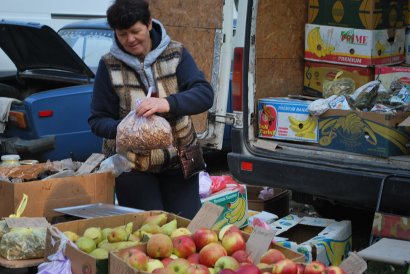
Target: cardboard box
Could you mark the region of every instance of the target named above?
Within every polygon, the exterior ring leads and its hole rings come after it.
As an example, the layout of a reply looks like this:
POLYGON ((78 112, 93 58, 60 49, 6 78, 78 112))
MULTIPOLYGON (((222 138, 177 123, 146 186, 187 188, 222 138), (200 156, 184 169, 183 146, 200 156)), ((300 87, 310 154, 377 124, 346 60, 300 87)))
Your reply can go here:
POLYGON ((397 155, 408 154, 410 139, 404 128, 397 126, 409 116, 410 112, 400 112, 394 115, 372 112, 366 112, 330 109, 320 116, 319 122, 320 132, 319 145, 327 148, 366 154, 382 157, 387 157, 397 155))
POLYGON ((315 1, 309 1, 308 14, 308 22, 315 24, 328 25, 362 29, 381 29, 403 27, 405 24, 405 13, 407 0, 338 0, 317 0, 315 1))
POLYGON ((410 84, 410 67, 400 66, 376 66, 375 71, 376 75, 376 79, 380 80, 382 85, 383 85, 388 91, 390 87, 392 82, 396 80, 400 80, 405 83, 410 84))
POLYGON ((332 81, 335 77, 338 72, 342 71, 343 73, 341 77, 346 78, 350 78, 354 80, 357 88, 375 79, 375 73, 373 67, 362 67, 342 65, 321 62, 305 61, 304 80, 304 88, 303 93, 307 95, 313 96, 317 96, 322 97, 323 87, 323 83, 326 81, 332 81))
POLYGON ((0 182, 0 217, 5 217, 16 212, 24 193, 28 195, 28 201, 23 216, 32 217, 46 217, 50 223, 53 218, 62 214, 54 211, 55 208, 74 206, 83 204, 98 203, 114 203, 114 191, 115 177, 110 173, 92 173, 86 175, 52 179, 32 181, 21 183, 0 182))
POLYGON ((262 138, 307 142, 318 143, 318 135, 317 118, 309 115, 309 113, 307 109, 310 101, 306 101, 286 98, 276 97, 278 98, 263 98, 258 100, 258 136, 262 138))
MULTIPOLYGON (((137 274, 148 273, 139 271, 133 268, 123 261, 119 255, 119 252, 110 252, 109 263, 110 270, 109 274, 115 274, 119 273, 124 274, 137 274)), ((288 258, 298 263, 304 263, 304 258, 303 254, 288 248, 283 247, 283 246, 271 243, 270 248, 278 249, 288 258)), ((250 236, 249 234, 244 233, 244 238, 248 241, 250 236)), ((264 271, 271 271, 271 266, 264 271)), ((142 246, 141 249, 144 250, 144 246, 142 246)), ((247 246, 248 254, 249 252, 248 248, 247 246)))
POLYGON ((396 64, 404 61, 405 32, 405 28, 389 29, 371 30, 347 28, 310 24, 306 24, 305 31, 305 59, 315 61, 366 67, 368 66, 384 64, 396 64))
POLYGON ((273 188, 274 196, 267 200, 263 200, 258 198, 259 194, 263 188, 262 186, 247 185, 248 205, 248 210, 260 211, 264 211, 276 214, 280 218, 289 215, 289 207, 290 191, 285 189, 277 188, 273 188))
POLYGON ((405 64, 409 65, 410 63, 410 28, 408 27, 407 26, 405 33, 405 64))
MULTIPOLYGON (((140 213, 128 214, 105 217, 92 218, 79 220, 56 224, 52 226, 62 232, 67 231, 72 231, 80 235, 89 227, 99 227, 103 228, 108 227, 115 227, 127 224, 132 221, 134 226, 133 230, 139 229, 146 217, 150 215, 164 213, 161 211, 146 211, 140 213)), ((67 244, 65 254, 71 262, 72 272, 74 274, 81 274, 85 273, 94 274, 105 274, 109 273, 108 269, 109 259, 99 260, 96 259, 84 252, 69 244, 67 244)), ((52 231, 48 230, 46 246, 46 254, 52 254, 56 251, 56 247, 51 243, 57 243, 62 239, 57 236, 53 235, 52 231)), ((168 220, 169 221, 175 218, 177 221, 177 227, 187 227, 189 223, 189 220, 167 212, 168 220)))
POLYGON ((227 224, 233 224, 241 228, 247 226, 248 222, 248 208, 247 189, 246 185, 240 185, 240 187, 236 186, 230 186, 205 198, 201 199, 202 205, 206 202, 210 202, 214 204, 218 205, 224 208, 224 210, 213 227, 213 228, 218 229, 227 224))
POLYGON ((347 258, 348 254, 352 247, 352 234, 350 221, 337 221, 329 219, 310 217, 301 217, 291 214, 274 222, 271 226, 277 229, 275 240, 278 244, 304 254, 305 258, 305 262, 310 262, 313 260, 318 260, 328 265, 339 265, 344 258, 347 258))

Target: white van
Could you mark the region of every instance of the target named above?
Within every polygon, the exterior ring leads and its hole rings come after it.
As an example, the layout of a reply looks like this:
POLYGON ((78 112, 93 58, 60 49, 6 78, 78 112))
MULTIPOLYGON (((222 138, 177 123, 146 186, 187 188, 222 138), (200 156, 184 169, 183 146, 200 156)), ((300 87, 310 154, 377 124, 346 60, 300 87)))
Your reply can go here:
MULTIPOLYGON (((58 0, 1 0, 0 11, 0 20, 26 21, 48 25, 56 31, 66 24, 83 19, 98 18, 105 17, 106 11, 113 0, 72 0, 68 1, 58 0)), ((0 72, 2 71, 15 70, 15 66, 4 53, 0 48, 0 72)))

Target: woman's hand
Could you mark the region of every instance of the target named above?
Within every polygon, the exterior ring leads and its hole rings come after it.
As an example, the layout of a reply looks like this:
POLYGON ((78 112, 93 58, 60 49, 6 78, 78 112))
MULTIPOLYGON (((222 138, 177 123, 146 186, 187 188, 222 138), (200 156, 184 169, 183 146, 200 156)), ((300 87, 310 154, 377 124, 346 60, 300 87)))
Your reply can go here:
POLYGON ((142 100, 142 101, 135 111, 136 111, 137 115, 145 117, 148 117, 156 113, 164 113, 169 112, 170 107, 168 101, 163 98, 159 98, 152 97, 142 100))

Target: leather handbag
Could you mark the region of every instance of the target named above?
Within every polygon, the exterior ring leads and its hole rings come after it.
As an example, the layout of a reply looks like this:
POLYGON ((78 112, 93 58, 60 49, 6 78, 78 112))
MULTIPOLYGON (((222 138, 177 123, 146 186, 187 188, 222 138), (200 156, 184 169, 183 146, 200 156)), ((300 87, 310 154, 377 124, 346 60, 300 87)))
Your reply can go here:
POLYGON ((202 149, 199 144, 195 145, 181 148, 178 148, 178 153, 183 173, 185 179, 187 179, 198 173, 206 169, 206 164, 203 157, 202 149))

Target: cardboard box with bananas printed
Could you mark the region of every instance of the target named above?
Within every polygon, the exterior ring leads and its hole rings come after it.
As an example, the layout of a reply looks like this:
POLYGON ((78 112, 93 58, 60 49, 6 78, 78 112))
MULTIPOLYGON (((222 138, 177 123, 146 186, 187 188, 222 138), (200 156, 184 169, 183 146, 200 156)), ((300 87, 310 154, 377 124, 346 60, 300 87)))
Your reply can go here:
POLYGON ((240 228, 248 226, 248 201, 247 196, 246 185, 237 185, 233 186, 228 186, 224 189, 209 196, 200 200, 204 203, 208 201, 217 205, 224 207, 224 210, 217 221, 213 227, 213 229, 219 229, 227 224, 234 224, 240 228))
POLYGON ((343 221, 336 221, 332 219, 327 219, 315 217, 301 217, 291 214, 272 223, 271 226, 277 230, 274 240, 277 244, 301 253, 305 255, 305 262, 310 262, 313 260, 317 260, 329 265, 339 265, 343 259, 347 257, 352 248, 352 239, 351 222, 347 220, 343 221))
POLYGON ((320 116, 319 123, 320 133, 319 145, 326 148, 371 155, 381 157, 387 157, 397 155, 409 154, 410 137, 408 127, 397 126, 410 115, 410 112, 399 112, 395 114, 341 110, 331 109, 320 116))
POLYGON ((309 60, 365 67, 374 65, 389 64, 396 64, 404 61, 405 28, 376 30, 357 29, 310 24, 306 24, 305 31, 305 59, 309 60))
POLYGON ((318 141, 318 118, 310 115, 307 109, 310 102, 301 100, 278 97, 276 98, 263 98, 258 100, 258 115, 259 137, 264 138, 277 139, 306 142, 317 143, 318 141))
POLYGON ((341 71, 343 72, 342 77, 350 78, 355 81, 355 86, 359 87, 368 83, 374 80, 374 68, 370 67, 362 67, 342 65, 333 64, 321 62, 305 61, 304 86, 304 94, 314 96, 322 96, 323 89, 323 85, 324 81, 332 81, 335 77, 338 72, 341 71))
POLYGON ((402 27, 405 25, 405 14, 407 10, 407 0, 351 0, 310 0, 308 10, 308 23, 346 27, 349 27, 361 29, 382 29, 402 27))

